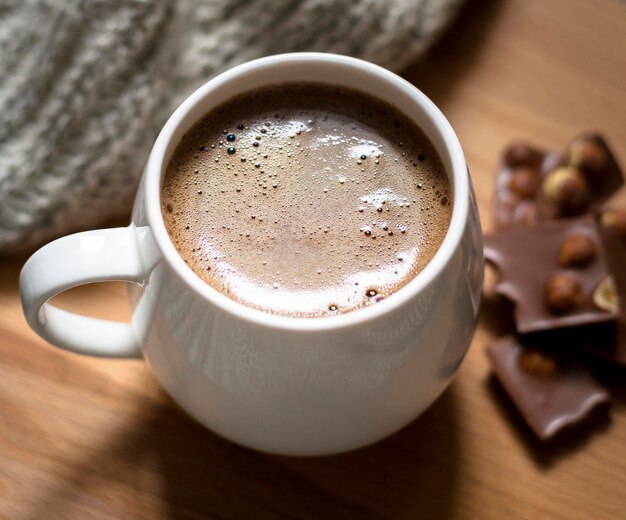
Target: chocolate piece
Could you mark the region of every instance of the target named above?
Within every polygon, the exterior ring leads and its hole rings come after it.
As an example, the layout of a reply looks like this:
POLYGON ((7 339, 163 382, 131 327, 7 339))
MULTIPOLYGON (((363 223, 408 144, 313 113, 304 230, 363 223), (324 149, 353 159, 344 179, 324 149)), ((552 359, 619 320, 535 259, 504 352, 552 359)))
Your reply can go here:
POLYGON ((614 363, 626 366, 626 210, 614 209, 604 210, 599 219, 599 226, 608 266, 611 276, 611 281, 600 287, 595 296, 600 303, 617 311, 618 315, 617 323, 582 331, 581 338, 582 348, 588 352, 614 363))
POLYGON ((598 230, 592 216, 579 218, 546 222, 530 227, 517 227, 497 232, 485 237, 485 259, 497 268, 501 277, 495 287, 496 292, 509 298, 515 304, 514 315, 517 332, 526 333, 617 320, 616 312, 594 304, 594 293, 609 274, 598 230), (558 264, 561 251, 572 237, 582 235, 591 242, 596 254, 584 265, 565 268, 558 264))
POLYGON ((587 368, 579 363, 565 352, 556 352, 543 345, 533 345, 523 344, 518 336, 509 335, 499 339, 488 348, 488 355, 495 373, 500 382, 519 410, 527 423, 539 438, 546 440, 565 427, 582 421, 599 404, 609 402, 609 394, 605 389, 595 382, 587 368))
POLYGON ((572 141, 562 154, 536 149, 520 143, 515 143, 506 149, 497 176, 495 203, 496 226, 503 228, 515 225, 529 225, 540 221, 558 218, 575 216, 598 209, 624 182, 621 171, 605 142, 598 134, 587 134, 579 137, 572 141))

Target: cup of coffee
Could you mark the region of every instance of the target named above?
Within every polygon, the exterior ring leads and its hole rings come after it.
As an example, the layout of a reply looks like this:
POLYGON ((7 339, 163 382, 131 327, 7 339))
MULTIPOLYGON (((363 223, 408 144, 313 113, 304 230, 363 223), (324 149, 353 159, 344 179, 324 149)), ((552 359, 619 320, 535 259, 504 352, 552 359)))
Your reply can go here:
POLYGON ((216 433, 245 446, 273 453, 296 455, 331 454, 364 446, 397 431, 424 411, 447 386, 467 351, 477 320, 483 272, 482 239, 477 210, 463 151, 450 125, 434 104, 412 85, 387 70, 354 58, 320 53, 294 53, 259 59, 226 71, 197 90, 172 115, 157 138, 141 181, 129 227, 75 233, 44 246, 29 259, 19 276, 22 300, 28 323, 42 337, 65 350, 102 357, 144 357, 165 389, 189 414, 216 433), (77 285, 108 280, 127 280, 133 315, 130 323, 110 322, 66 312, 47 303, 52 296, 77 285))

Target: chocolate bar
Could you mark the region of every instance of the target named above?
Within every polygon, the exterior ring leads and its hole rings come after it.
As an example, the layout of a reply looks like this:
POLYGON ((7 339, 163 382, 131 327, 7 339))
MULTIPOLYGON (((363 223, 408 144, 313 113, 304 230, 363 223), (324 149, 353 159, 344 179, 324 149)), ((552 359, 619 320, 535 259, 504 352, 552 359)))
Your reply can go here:
POLYGON ((596 134, 589 134, 578 137, 569 144, 564 153, 547 152, 521 143, 514 144, 505 150, 497 176, 495 201, 494 199, 496 225, 501 228, 517 225, 529 225, 546 220, 576 216, 597 210, 624 182, 621 170, 603 138, 596 134))
POLYGON ((514 311, 517 332, 521 334, 617 320, 618 309, 603 297, 612 288, 604 248, 593 216, 586 216, 581 218, 546 222, 530 227, 519 226, 494 233, 485 237, 484 258, 497 268, 500 278, 495 287, 496 292, 512 300, 515 306, 514 311))
POLYGON ((546 440, 567 426, 580 422, 598 405, 609 402, 609 393, 595 381, 588 369, 573 358, 569 352, 552 348, 546 342, 549 335, 545 336, 543 343, 523 343, 518 336, 510 335, 499 339, 489 347, 488 354, 496 376, 521 413, 527 423, 539 438, 546 440))

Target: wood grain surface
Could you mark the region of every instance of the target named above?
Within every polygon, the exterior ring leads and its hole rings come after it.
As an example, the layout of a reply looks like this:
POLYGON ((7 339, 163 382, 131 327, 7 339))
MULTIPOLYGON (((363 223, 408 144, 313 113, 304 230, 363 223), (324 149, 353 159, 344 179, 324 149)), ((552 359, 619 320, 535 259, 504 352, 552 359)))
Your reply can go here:
MULTIPOLYGON (((490 375, 484 347, 509 326, 502 310, 486 304, 471 350, 449 390, 418 420, 394 436, 371 447, 337 457, 306 459, 275 457, 243 449, 213 435, 181 412, 160 388, 144 362, 92 359, 62 352, 46 344, 27 327, 19 303, 17 278, 23 259, 1 259, 0 264, 0 519, 118 519, 343 518, 615 520, 626 517, 626 372, 606 367, 602 378, 615 397, 611 413, 544 446, 535 440, 490 375)), ((510 139, 521 138, 558 149, 579 132, 595 129, 604 133, 622 164, 626 166, 626 6, 614 0, 469 0, 461 18, 427 58, 406 71, 405 76, 428 94, 443 110, 459 134, 471 167, 485 230, 492 227, 490 203, 498 152, 510 139)), ((129 318, 124 285, 112 283, 79 288, 56 299, 60 306, 92 315, 116 319, 129 318)))

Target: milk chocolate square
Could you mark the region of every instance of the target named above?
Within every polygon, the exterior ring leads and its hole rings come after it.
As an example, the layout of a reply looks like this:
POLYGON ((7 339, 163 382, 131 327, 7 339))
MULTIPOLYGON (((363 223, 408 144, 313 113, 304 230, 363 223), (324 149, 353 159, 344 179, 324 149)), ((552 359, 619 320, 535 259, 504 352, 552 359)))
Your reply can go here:
POLYGON ((563 153, 551 152, 520 143, 514 143, 504 151, 496 180, 495 211, 496 225, 501 228, 517 225, 529 225, 546 220, 576 216, 595 211, 613 194, 617 191, 624 181, 620 168, 603 138, 596 134, 587 134, 574 139, 563 153))
POLYGON ((588 369, 573 358, 567 350, 550 348, 548 334, 541 344, 522 343, 520 337, 509 335, 499 339, 488 348, 488 355, 496 376, 530 427, 540 439, 547 440, 565 427, 582 421, 599 404, 609 402, 609 393, 595 381, 588 369))
POLYGON ((496 292, 512 300, 517 331, 522 334, 553 329, 613 321, 617 320, 618 312, 599 297, 610 283, 604 248, 593 217, 587 216, 579 218, 550 221, 530 227, 519 226, 496 232, 485 237, 485 259, 499 271, 499 279, 495 287, 496 292))

